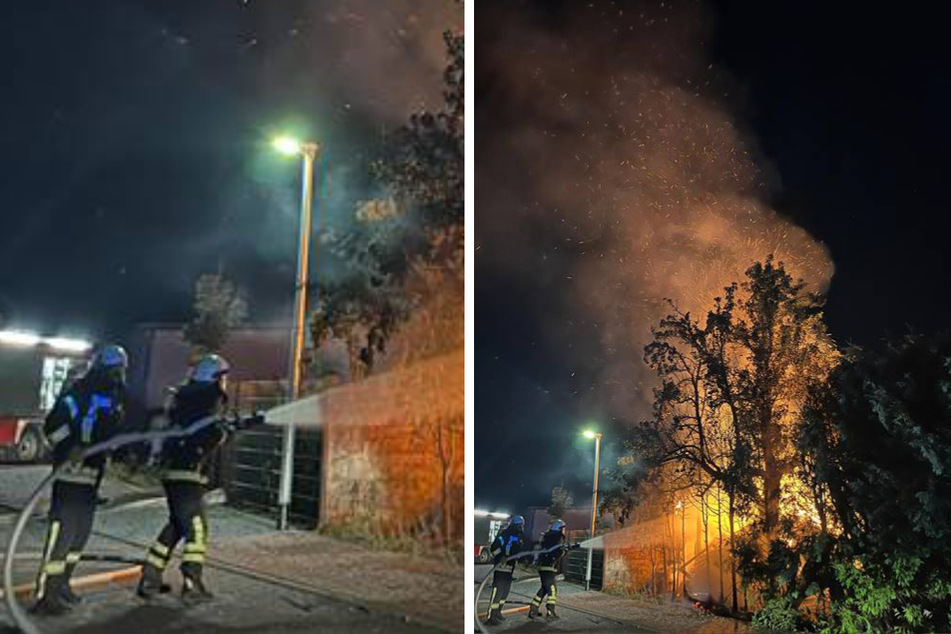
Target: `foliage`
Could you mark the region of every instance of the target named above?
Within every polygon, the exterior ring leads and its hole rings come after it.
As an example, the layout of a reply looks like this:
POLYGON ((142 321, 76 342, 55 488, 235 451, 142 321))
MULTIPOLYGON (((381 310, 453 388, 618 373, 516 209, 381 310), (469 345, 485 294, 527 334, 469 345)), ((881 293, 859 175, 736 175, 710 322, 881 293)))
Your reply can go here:
POLYGON ((464 52, 462 35, 444 34, 449 61, 444 74, 444 106, 438 113, 418 112, 389 139, 381 158, 372 164, 373 175, 390 191, 391 198, 364 204, 357 211, 358 222, 345 233, 327 235, 326 244, 350 269, 342 280, 318 285, 310 327, 316 346, 331 338, 343 339, 349 352, 351 375, 356 379, 372 371, 392 336, 412 314, 424 339, 412 342, 417 354, 428 355, 462 336, 464 282, 463 228, 464 218, 464 144, 463 140, 464 52))
POLYGON ((574 501, 570 491, 566 488, 557 486, 552 488, 551 495, 551 499, 547 511, 550 517, 555 518, 559 518, 565 516, 565 511, 571 507, 574 501))
POLYGON ((772 631, 795 631, 801 622, 798 610, 791 602, 788 597, 780 597, 769 600, 753 617, 753 624, 755 628, 772 631))
POLYGON ((204 274, 197 279, 195 286, 194 319, 184 327, 183 337, 192 345, 195 353, 220 352, 227 339, 229 331, 243 322, 247 316, 247 304, 245 296, 235 285, 220 274, 204 274))
MULTIPOLYGON (((794 441, 799 415, 811 384, 823 380, 839 357, 821 319, 822 298, 807 292, 804 285, 770 257, 749 267, 742 283, 727 286, 721 296, 715 298, 703 321, 671 304, 672 312, 653 328, 653 341, 645 347, 645 360, 661 381, 654 391, 653 418, 634 427, 625 444, 638 463, 630 472, 651 478, 663 499, 689 491, 701 498, 714 488, 726 495, 730 545, 746 581, 760 583, 775 597, 788 597, 794 609, 802 599, 798 553, 776 537, 799 528, 803 518, 780 505, 786 483, 794 479, 797 462, 794 441), (740 538, 733 531, 735 517, 753 518, 740 538)), ((806 487, 797 486, 792 489, 800 507, 812 512, 814 505, 806 487)), ((622 484, 631 493, 638 490, 636 482, 629 479, 622 484)), ((731 608, 739 609, 735 582, 731 608)))
POLYGON ((449 61, 444 76, 444 107, 440 113, 422 112, 412 116, 408 124, 397 131, 388 144, 384 157, 374 163, 373 170, 379 180, 389 185, 399 204, 415 208, 420 215, 423 226, 437 229, 463 222, 464 218, 464 42, 462 36, 447 31, 444 35, 449 61))
POLYGON ((814 386, 798 441, 799 450, 810 457, 816 480, 828 489, 828 511, 836 529, 832 562, 834 580, 818 580, 833 598, 832 608, 820 626, 826 632, 880 631, 888 629, 908 631, 947 631, 951 626, 951 502, 947 495, 951 480, 951 342, 946 336, 933 341, 920 336, 910 336, 889 345, 881 355, 854 349, 827 382, 814 386))

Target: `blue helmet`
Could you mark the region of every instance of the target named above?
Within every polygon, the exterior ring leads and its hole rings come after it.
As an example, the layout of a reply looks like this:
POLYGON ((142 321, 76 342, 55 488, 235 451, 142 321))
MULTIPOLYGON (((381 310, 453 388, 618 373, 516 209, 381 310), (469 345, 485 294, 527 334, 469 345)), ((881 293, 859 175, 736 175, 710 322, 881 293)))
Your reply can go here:
POLYGON ((194 366, 191 372, 191 379, 198 382, 202 382, 211 383, 217 381, 224 375, 230 371, 230 364, 222 357, 216 354, 209 354, 202 357, 194 366))
POLYGON ((524 527, 525 521, 524 517, 520 515, 513 515, 509 520, 508 527, 524 527))
POLYGON ((560 519, 555 519, 551 521, 549 529, 557 531, 562 531, 566 526, 566 522, 560 519))
POLYGON ((126 369, 128 365, 128 356, 125 350, 121 346, 115 345, 106 345, 99 349, 93 356, 90 364, 92 368, 104 368, 111 369, 113 368, 126 369))

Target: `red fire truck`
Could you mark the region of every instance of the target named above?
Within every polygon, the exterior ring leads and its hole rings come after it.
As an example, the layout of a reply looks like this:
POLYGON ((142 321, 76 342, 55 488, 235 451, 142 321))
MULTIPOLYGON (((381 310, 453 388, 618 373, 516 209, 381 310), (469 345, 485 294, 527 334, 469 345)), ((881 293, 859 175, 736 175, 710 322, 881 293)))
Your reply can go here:
POLYGON ((81 340, 58 337, 45 337, 22 331, 2 330, 0 334, 0 459, 31 462, 43 459, 48 448, 42 429, 44 418, 68 378, 85 368, 93 345, 81 340))
POLYGON ((510 516, 506 513, 496 513, 475 509, 474 514, 474 529, 475 542, 474 553, 476 562, 484 564, 490 562, 491 556, 489 551, 491 544, 495 537, 507 522, 510 516))

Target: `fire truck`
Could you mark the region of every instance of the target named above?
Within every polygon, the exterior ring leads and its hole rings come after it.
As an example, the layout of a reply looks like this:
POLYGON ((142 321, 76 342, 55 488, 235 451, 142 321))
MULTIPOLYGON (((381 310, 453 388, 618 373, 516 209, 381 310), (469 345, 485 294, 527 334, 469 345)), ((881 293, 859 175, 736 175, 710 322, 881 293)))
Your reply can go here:
POLYGON ((475 546, 474 553, 476 562, 485 564, 491 561, 490 547, 492 542, 507 522, 510 516, 509 514, 484 511, 476 509, 474 513, 474 524, 475 546))
POLYGON ((0 332, 0 459, 32 463, 44 459, 48 452, 48 444, 43 434, 43 421, 68 379, 84 370, 89 361, 92 345, 82 340, 57 337, 44 337, 26 332, 5 330, 0 332))

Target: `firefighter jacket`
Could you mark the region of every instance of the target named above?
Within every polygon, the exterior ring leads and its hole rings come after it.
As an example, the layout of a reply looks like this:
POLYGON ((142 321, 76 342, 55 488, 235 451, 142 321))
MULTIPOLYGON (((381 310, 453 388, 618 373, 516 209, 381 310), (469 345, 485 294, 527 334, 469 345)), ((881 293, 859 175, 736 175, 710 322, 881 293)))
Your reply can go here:
MULTIPOLYGON (((160 462, 163 468, 162 478, 166 481, 188 481, 206 484, 207 479, 203 472, 213 452, 227 438, 228 432, 223 418, 186 436, 164 440, 161 452, 160 462)), ((172 429, 185 429, 200 420, 210 416, 222 416, 227 399, 226 395, 217 383, 190 381, 179 388, 173 396, 168 415, 172 429)))
MULTIPOLYGON (((124 385, 101 372, 91 371, 61 393, 44 421, 44 433, 52 448, 52 460, 54 467, 59 467, 73 456, 84 449, 109 439, 119 432, 124 414, 124 385)), ((105 453, 86 458, 83 462, 64 469, 58 477, 59 480, 96 485, 100 479, 107 460, 105 453)))
POLYGON ((550 552, 545 552, 538 556, 538 562, 539 570, 556 571, 558 565, 565 552, 566 546, 566 537, 562 531, 554 530, 548 530, 542 537, 540 545, 541 550, 545 551, 557 546, 561 546, 561 548, 556 548, 550 552))
POLYGON ((498 565, 496 570, 506 572, 514 572, 515 564, 514 560, 500 564, 504 560, 513 555, 517 554, 523 550, 525 546, 524 535, 520 527, 507 528, 500 532, 492 543, 490 549, 490 553, 493 558, 493 563, 498 565))

